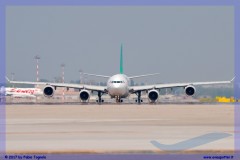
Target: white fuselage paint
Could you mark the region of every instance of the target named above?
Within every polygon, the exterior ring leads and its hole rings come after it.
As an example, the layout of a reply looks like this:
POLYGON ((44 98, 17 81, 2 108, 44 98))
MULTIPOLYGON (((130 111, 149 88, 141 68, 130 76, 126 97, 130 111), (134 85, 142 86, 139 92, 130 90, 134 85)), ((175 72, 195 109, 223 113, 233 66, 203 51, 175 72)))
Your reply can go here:
POLYGON ((40 95, 43 95, 43 93, 41 89, 35 88, 11 88, 5 87, 7 88, 1 87, 1 90, 0 91, 1 95, 8 96, 16 97, 21 98, 28 97, 33 98, 40 95))
POLYGON ((129 79, 126 75, 122 74, 117 74, 115 75, 114 75, 108 79, 107 83, 107 87, 108 93, 112 98, 116 97, 125 98, 129 95, 129 87, 130 81, 129 79))

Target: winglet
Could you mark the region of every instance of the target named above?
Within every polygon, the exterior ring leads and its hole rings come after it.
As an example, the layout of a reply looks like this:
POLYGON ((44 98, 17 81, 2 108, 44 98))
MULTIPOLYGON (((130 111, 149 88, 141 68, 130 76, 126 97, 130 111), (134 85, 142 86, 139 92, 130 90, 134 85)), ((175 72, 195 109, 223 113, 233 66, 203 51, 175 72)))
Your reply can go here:
POLYGON ((235 78, 234 76, 231 81, 230 79, 230 82, 233 82, 235 78))
POLYGON ((8 82, 10 83, 11 82, 7 76, 5 77, 8 82))

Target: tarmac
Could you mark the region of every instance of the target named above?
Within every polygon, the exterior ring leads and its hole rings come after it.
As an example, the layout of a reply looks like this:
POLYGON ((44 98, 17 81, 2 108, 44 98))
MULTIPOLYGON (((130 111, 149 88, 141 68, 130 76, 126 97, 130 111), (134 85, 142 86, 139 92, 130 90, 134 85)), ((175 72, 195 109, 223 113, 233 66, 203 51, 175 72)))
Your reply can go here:
POLYGON ((122 104, 118 105, 6 105, 6 149, 7 153, 17 153, 21 154, 26 153, 118 153, 173 153, 177 152, 186 153, 233 153, 234 149, 234 105, 230 104, 214 104, 200 105, 189 104, 173 105, 169 104, 145 105, 131 105, 122 104), (221 138, 213 139, 219 136, 221 138))

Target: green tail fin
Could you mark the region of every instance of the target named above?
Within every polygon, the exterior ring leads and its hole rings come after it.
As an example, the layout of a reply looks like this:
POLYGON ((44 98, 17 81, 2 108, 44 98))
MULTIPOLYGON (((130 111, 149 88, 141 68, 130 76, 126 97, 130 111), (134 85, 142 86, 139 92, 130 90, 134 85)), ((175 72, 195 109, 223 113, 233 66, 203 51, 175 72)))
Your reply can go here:
POLYGON ((123 58, 122 54, 123 50, 123 45, 121 45, 120 56, 120 74, 123 74, 123 58))

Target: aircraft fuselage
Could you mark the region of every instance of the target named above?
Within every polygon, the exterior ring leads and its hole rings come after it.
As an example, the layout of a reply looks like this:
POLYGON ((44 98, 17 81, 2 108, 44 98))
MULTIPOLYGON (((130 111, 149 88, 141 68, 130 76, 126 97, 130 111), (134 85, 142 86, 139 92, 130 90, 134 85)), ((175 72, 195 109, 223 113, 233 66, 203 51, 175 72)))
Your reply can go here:
POLYGON ((129 95, 129 87, 130 81, 128 77, 126 75, 122 74, 116 74, 109 78, 109 80, 107 82, 107 87, 108 93, 112 98, 116 97, 125 98, 129 95))

